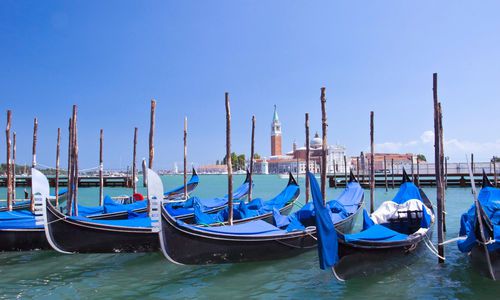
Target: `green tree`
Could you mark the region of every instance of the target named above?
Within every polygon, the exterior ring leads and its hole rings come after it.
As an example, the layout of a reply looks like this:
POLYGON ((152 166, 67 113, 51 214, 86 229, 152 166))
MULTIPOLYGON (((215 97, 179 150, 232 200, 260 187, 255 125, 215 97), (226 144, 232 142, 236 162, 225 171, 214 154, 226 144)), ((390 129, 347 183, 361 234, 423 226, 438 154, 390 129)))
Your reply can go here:
POLYGON ((254 153, 254 159, 261 159, 261 157, 258 153, 254 153))
POLYGON ((427 162, 425 155, 421 154, 418 154, 417 157, 418 160, 423 162, 427 162))

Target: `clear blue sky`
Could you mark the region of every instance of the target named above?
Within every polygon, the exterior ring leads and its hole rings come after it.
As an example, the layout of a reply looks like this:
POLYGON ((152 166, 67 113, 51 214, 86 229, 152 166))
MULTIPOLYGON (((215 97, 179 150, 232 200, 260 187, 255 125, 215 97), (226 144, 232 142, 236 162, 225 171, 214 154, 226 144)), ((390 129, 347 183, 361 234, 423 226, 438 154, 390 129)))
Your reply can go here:
MULTIPOLYGON (((79 131, 81 168, 97 166, 99 129, 103 127, 105 135, 105 167, 114 168, 131 164, 133 127, 139 126, 139 158, 146 157, 150 98, 157 99, 156 168, 171 168, 174 161, 182 162, 182 132, 184 115, 189 117, 189 161, 198 164, 211 163, 224 155, 225 135, 224 92, 230 92, 233 124, 233 151, 249 153, 251 115, 257 117, 256 148, 261 155, 270 155, 270 126, 273 104, 277 104, 283 130, 284 149, 289 150, 294 139, 300 144, 304 143, 303 112, 310 112, 312 131, 320 130, 320 86, 327 87, 329 128, 328 141, 344 144, 351 156, 369 148, 369 110, 375 110, 377 151, 415 151, 431 155, 433 144, 427 131, 432 130, 432 72, 439 72, 439 93, 443 106, 447 154, 454 160, 463 160, 464 154, 473 150, 481 161, 500 154, 498 127, 500 87, 500 5, 497 1, 254 1, 2 1, 0 5, 0 126, 4 132, 6 109, 13 109, 14 129, 18 132, 18 162, 30 162, 32 117, 39 117, 39 133, 38 162, 54 166, 57 127, 63 127, 63 145, 66 146, 67 124, 73 102, 79 105, 79 131)), ((5 161, 5 134, 1 135, 0 160, 5 161)))

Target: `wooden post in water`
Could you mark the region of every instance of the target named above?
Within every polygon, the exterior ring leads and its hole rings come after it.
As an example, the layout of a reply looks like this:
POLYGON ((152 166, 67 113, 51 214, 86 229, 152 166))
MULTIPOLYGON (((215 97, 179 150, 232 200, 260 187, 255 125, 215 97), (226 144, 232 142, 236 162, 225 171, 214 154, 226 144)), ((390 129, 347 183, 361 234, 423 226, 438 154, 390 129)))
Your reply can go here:
POLYGON ((72 152, 73 130, 73 121, 71 117, 69 120, 69 125, 68 130, 69 134, 68 145, 68 155, 67 180, 68 184, 67 185, 68 191, 67 210, 67 214, 71 216, 72 215, 72 211, 73 187, 73 180, 72 175, 73 177, 72 168, 73 168, 72 161, 72 152))
POLYGON ((445 178, 444 182, 445 188, 446 190, 448 186, 448 161, 449 157, 445 157, 445 178))
POLYGON ((136 158, 137 150, 136 152, 137 144, 137 137, 138 129, 136 126, 134 129, 133 149, 133 153, 132 172, 132 186, 133 194, 137 193, 137 186, 136 177, 137 171, 136 162, 136 158))
POLYGON ((396 188, 395 187, 394 171, 394 159, 391 159, 391 167, 392 183, 392 189, 396 188))
POLYGON ((250 161, 250 169, 249 186, 248 201, 250 202, 252 199, 252 194, 253 186, 252 188, 253 182, 253 167, 254 163, 253 162, 254 158, 254 154, 255 134, 255 124, 256 120, 254 114, 252 117, 252 123, 251 138, 251 142, 250 161))
POLYGON ((11 170, 12 174, 12 199, 14 203, 16 200, 16 151, 17 153, 16 146, 16 133, 14 130, 13 135, 13 140, 12 159, 12 166, 11 170))
POLYGON ((475 170, 474 157, 474 153, 471 153, 471 165, 472 175, 475 175, 475 170))
MULTIPOLYGON (((322 155, 321 178, 321 191, 323 199, 323 204, 326 205, 326 184, 327 162, 327 121, 326 106, 326 102, 325 87, 321 87, 321 96, 320 101, 321 99, 322 122, 322 155)), ((335 165, 334 168, 335 171, 335 165)))
MULTIPOLYGON (((38 123, 37 118, 34 118, 33 133, 32 153, 32 168, 36 168, 37 164, 36 159, 36 155, 37 137, 38 123)), ((31 190, 30 197, 30 209, 33 213, 34 211, 34 200, 33 193, 31 190)))
POLYGON ((187 117, 185 117, 184 122, 184 128, 183 137, 184 147, 183 167, 183 171, 184 189, 184 199, 186 200, 188 199, 187 182, 187 117))
POLYGON ((7 182, 7 207, 8 211, 12 211, 13 206, 12 203, 13 199, 12 198, 12 185, 11 181, 12 181, 11 175, 12 177, 11 164, 11 138, 10 131, 12 119, 12 112, 9 110, 7 110, 7 114, 6 137, 6 152, 7 182))
POLYGON ((155 116, 156 102, 153 98, 151 101, 150 127, 149 138, 149 169, 153 169, 154 153, 154 138, 155 120, 155 116))
POLYGON ((494 179, 494 184, 496 188, 498 185, 497 171, 496 168, 496 159, 498 158, 494 157, 493 158, 493 163, 494 179))
POLYGON ((59 182, 60 154, 60 140, 61 130, 62 129, 58 128, 57 133, 56 156, 56 161, 55 180, 55 195, 56 199, 55 200, 56 206, 58 209, 59 205, 59 182))
POLYGON ((388 186, 387 171, 387 164, 386 157, 384 154, 384 168, 385 184, 385 189, 387 193, 388 190, 388 186))
POLYGON ((345 185, 347 187, 348 180, 347 169, 347 164, 346 155, 343 156, 344 161, 344 165, 345 185))
POLYGON ((104 193, 103 189, 104 189, 103 167, 103 129, 100 129, 100 136, 99 155, 99 206, 103 206, 104 193))
POLYGON ((233 225, 233 197, 232 192, 232 172, 231 149, 231 119, 230 108, 229 95, 226 91, 225 96, 226 120, 226 159, 227 163, 228 181, 228 219, 229 225, 233 225))
POLYGON ((73 147, 72 145, 73 152, 73 156, 72 160, 73 164, 73 168, 72 170, 74 174, 73 176, 74 178, 73 182, 74 182, 73 200, 74 206, 74 215, 78 217, 78 192, 79 178, 78 169, 79 171, 78 160, 79 150, 78 143, 78 139, 77 116, 77 106, 73 104, 73 114, 72 118, 73 122, 73 147))
POLYGON ((433 73, 433 89, 434 111, 435 145, 435 170, 437 190, 437 220, 438 242, 438 252, 439 256, 438 261, 440 263, 444 263, 444 247, 443 245, 444 237, 443 218, 444 220, 443 205, 443 198, 444 194, 443 187, 443 178, 441 172, 442 168, 441 167, 442 160, 441 159, 441 153, 442 155, 441 146, 442 146, 441 141, 442 132, 440 124, 440 117, 438 97, 437 90, 437 73, 433 73))
POLYGON ((371 215, 374 211, 374 190, 375 186, 374 167, 374 113, 372 110, 370 113, 370 213, 371 215))
MULTIPOLYGON (((441 102, 438 102, 439 118, 439 129, 441 134, 440 135, 440 164, 441 172, 440 170, 441 178, 441 182, 442 187, 441 191, 442 195, 441 197, 443 216, 443 232, 447 232, 446 225, 446 202, 445 200, 446 198, 444 186, 445 185, 444 180, 444 141, 443 132, 442 115, 442 111, 441 102)), ((445 238, 444 236, 443 239, 445 238)))
POLYGON ((411 160, 411 176, 412 182, 416 182, 415 181, 414 166, 413 157, 412 155, 411 160))
POLYGON ((359 157, 357 157, 356 160, 356 175, 359 180, 359 167, 360 169, 359 157))
POLYGON ((336 175, 337 164, 335 159, 333 159, 333 176, 334 180, 333 183, 334 183, 333 187, 336 188, 337 186, 337 179, 336 181, 337 173, 336 175))
POLYGON ((418 187, 420 184, 419 178, 420 174, 420 160, 418 156, 417 157, 417 166, 416 179, 416 183, 418 187))
POLYGON ((307 173, 309 173, 310 155, 310 143, 309 138, 310 140, 309 133, 309 113, 305 113, 305 132, 306 140, 305 144, 306 148, 306 170, 305 189, 306 187, 305 203, 308 203, 309 199, 310 188, 310 184, 307 173))

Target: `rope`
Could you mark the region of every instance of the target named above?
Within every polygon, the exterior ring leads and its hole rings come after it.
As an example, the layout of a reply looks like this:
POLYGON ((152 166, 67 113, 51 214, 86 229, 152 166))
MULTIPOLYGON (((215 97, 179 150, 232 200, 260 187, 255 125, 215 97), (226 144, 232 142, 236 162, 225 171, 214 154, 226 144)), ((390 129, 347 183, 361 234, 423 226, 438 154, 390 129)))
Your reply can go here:
POLYGON ((435 250, 435 248, 431 242, 427 240, 429 239, 425 235, 423 239, 424 243, 431 252, 439 258, 443 260, 446 260, 446 258, 439 255, 437 250, 435 250))
POLYGON ((332 272, 334 276, 337 280, 341 282, 345 282, 346 281, 338 276, 338 275, 335 270, 334 267, 331 267, 332 272))
POLYGON ((442 243, 438 243, 438 245, 444 245, 458 241, 463 240, 467 239, 465 238, 467 237, 460 236, 443 242, 442 243))

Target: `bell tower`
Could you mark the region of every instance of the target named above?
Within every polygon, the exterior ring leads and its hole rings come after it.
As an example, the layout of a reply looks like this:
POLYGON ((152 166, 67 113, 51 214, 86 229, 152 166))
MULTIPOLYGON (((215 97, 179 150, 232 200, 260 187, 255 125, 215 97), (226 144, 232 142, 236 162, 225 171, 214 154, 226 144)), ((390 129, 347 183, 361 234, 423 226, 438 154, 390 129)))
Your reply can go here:
POLYGON ((271 126, 271 156, 277 156, 282 155, 282 145, 281 128, 281 124, 278 117, 276 104, 275 106, 274 104, 274 109, 273 120, 271 126))

